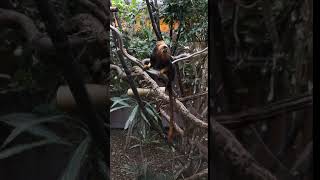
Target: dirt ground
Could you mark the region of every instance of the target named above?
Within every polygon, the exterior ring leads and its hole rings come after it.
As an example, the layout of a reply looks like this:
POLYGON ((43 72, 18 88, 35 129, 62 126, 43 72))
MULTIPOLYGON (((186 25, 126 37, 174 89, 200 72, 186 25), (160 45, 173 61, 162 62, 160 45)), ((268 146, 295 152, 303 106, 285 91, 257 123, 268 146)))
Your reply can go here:
MULTIPOLYGON (((112 129, 111 132, 111 180, 126 180, 135 179, 137 176, 137 171, 138 167, 141 167, 141 164, 147 164, 148 170, 154 173, 172 174, 174 169, 171 159, 173 159, 173 154, 170 150, 168 146, 166 145, 159 138, 159 143, 148 143, 141 148, 138 146, 125 150, 126 138, 126 132, 121 129, 112 129), (143 160, 148 163, 142 163, 142 159, 143 160), (140 149, 142 149, 142 154, 140 149)), ((132 139, 130 147, 134 146, 138 141, 132 139)))

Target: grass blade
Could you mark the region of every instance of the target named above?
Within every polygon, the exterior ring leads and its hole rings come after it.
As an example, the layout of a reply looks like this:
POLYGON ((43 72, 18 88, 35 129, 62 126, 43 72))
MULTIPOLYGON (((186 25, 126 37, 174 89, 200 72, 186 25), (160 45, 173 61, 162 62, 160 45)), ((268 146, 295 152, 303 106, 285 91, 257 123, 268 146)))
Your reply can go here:
POLYGON ((136 116, 138 109, 138 105, 136 106, 135 107, 132 111, 125 125, 124 129, 127 129, 132 122, 136 116))
MULTIPOLYGON (((27 130, 29 128, 33 126, 37 125, 41 123, 48 122, 56 122, 60 120, 64 119, 64 116, 58 115, 60 116, 46 117, 48 118, 29 119, 29 122, 26 122, 19 125, 13 130, 4 142, 0 148, 1 149, 3 148, 12 141, 19 135, 23 132, 27 130)), ((6 122, 9 124, 9 121, 6 122)))
POLYGON ((113 101, 114 101, 114 102, 111 107, 112 109, 115 105, 120 104, 121 104, 121 105, 130 107, 131 106, 127 103, 123 101, 125 101, 131 99, 129 98, 124 98, 118 97, 114 97, 110 99, 113 101))
POLYGON ((129 106, 118 106, 120 107, 110 108, 110 112, 111 112, 121 109, 128 107, 131 107, 129 106))
POLYGON ((72 156, 62 176, 61 180, 76 180, 79 173, 87 152, 90 142, 91 141, 90 136, 87 136, 80 144, 75 151, 72 156))
POLYGON ((14 155, 30 149, 48 144, 55 143, 55 142, 47 140, 42 140, 40 141, 27 144, 22 144, 14 146, 15 147, 8 148, 0 152, 0 159, 4 159, 14 155))

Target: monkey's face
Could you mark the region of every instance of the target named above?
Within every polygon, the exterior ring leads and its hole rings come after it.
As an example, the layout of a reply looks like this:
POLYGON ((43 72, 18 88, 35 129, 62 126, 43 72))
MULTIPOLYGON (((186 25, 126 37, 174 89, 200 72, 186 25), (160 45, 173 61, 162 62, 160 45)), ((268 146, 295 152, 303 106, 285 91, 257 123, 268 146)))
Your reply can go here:
POLYGON ((169 55, 169 57, 171 53, 169 47, 165 44, 161 44, 159 47, 159 48, 163 55, 164 54, 169 55))
POLYGON ((154 52, 155 54, 159 59, 160 60, 165 62, 170 60, 171 56, 171 52, 169 47, 166 45, 164 41, 158 41, 156 45, 155 51, 154 52))

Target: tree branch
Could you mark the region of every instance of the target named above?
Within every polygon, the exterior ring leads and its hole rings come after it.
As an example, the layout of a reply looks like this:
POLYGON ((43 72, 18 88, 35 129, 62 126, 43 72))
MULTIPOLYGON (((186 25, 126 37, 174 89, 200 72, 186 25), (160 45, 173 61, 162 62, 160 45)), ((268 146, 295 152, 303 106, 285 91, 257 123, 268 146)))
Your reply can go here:
POLYGON ((210 121, 210 130, 212 133, 213 143, 214 141, 213 149, 217 152, 229 162, 239 174, 243 175, 247 178, 258 180, 276 180, 276 178, 266 169, 260 166, 252 156, 253 155, 249 154, 239 141, 236 139, 232 133, 217 122, 211 118, 210 121))
POLYGON ((111 30, 115 32, 113 33, 117 36, 114 38, 117 38, 119 44, 118 45, 119 48, 124 56, 125 56, 130 60, 132 61, 137 65, 142 68, 143 66, 143 65, 140 60, 129 54, 127 52, 123 45, 122 35, 120 31, 116 28, 110 25, 111 30))
POLYGON ((57 61, 55 63, 60 67, 74 97, 77 103, 79 110, 83 114, 84 118, 84 122, 88 125, 89 131, 92 135, 93 141, 102 153, 104 161, 108 167, 109 161, 109 149, 108 145, 109 139, 109 131, 104 130, 104 123, 102 119, 97 115, 96 111, 93 107, 92 102, 90 101, 88 93, 84 85, 84 81, 75 61, 73 61, 73 57, 68 39, 63 30, 61 24, 56 16, 56 14, 49 2, 45 0, 37 0, 36 2, 41 16, 44 21, 46 25, 46 29, 51 38, 58 55, 57 61))
POLYGON ((173 57, 174 61, 171 63, 176 63, 180 61, 188 59, 195 56, 201 55, 203 53, 207 53, 208 48, 207 47, 205 48, 204 49, 191 54, 186 53, 178 55, 179 56, 175 56, 173 57))
POLYGON ((157 39, 157 41, 163 40, 163 38, 161 34, 160 27, 157 27, 157 25, 153 16, 153 12, 152 12, 149 0, 146 0, 146 2, 149 14, 153 29, 156 35, 157 39))
POLYGON ((207 177, 208 175, 208 169, 206 169, 202 170, 202 171, 187 178, 184 179, 186 180, 197 180, 202 178, 203 177, 207 177))
POLYGON ((258 121, 270 119, 270 118, 280 114, 287 113, 294 111, 300 110, 305 108, 310 107, 313 105, 313 96, 311 95, 304 95, 300 96, 286 99, 275 103, 272 103, 264 107, 259 108, 255 108, 249 109, 246 111, 234 114, 228 115, 229 114, 223 115, 218 115, 214 118, 219 122, 225 126, 229 127, 230 128, 242 126, 257 122, 258 121))
MULTIPOLYGON (((2 27, 5 26, 22 29, 24 36, 31 45, 36 49, 43 52, 52 52, 54 51, 54 47, 52 42, 50 38, 46 35, 40 32, 35 25, 32 19, 21 13, 12 10, 8 10, 0 8, 0 24, 2 27)), ((79 46, 85 44, 89 42, 93 42, 93 39, 83 38, 72 36, 68 36, 70 46, 74 47, 79 46)))
MULTIPOLYGON (((154 89, 155 90, 150 92, 152 92, 152 97, 154 97, 158 98, 163 101, 167 103, 169 103, 169 96, 162 92, 156 82, 144 71, 141 68, 137 67, 133 67, 135 68, 135 72, 141 74, 146 81, 149 82, 152 87, 152 89, 154 89)), ((184 105, 184 104, 179 101, 180 100, 175 99, 174 105, 184 117, 195 125, 202 128, 208 128, 208 124, 205 122, 199 119, 195 116, 189 112, 189 111, 184 105)))

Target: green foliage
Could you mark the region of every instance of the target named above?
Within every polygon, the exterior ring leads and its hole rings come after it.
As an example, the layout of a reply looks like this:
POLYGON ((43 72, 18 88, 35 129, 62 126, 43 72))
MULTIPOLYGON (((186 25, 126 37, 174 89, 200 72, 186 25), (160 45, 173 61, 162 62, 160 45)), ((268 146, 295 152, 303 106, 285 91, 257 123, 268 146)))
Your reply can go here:
POLYGON ((144 9, 144 7, 136 0, 132 0, 131 3, 127 4, 126 4, 124 0, 112 0, 112 5, 118 8, 119 10, 119 15, 120 19, 125 21, 126 22, 130 24, 133 24, 135 20, 135 17, 140 13, 138 12, 144 9))
MULTIPOLYGON (((122 32, 124 36, 124 45, 128 52, 139 59, 149 58, 156 41, 156 38, 151 25, 146 26, 146 20, 149 20, 149 16, 145 2, 146 1, 132 1, 128 4, 123 0, 113 0, 111 5, 118 7, 119 11, 118 16, 123 27, 122 32), (135 28, 137 23, 141 25, 140 29, 135 28)), ((178 47, 189 46, 191 42, 200 41, 207 41, 208 16, 207 14, 208 4, 207 0, 198 0, 200 1, 188 0, 184 1, 178 0, 165 0, 159 7, 160 15, 166 23, 170 24, 171 20, 177 21, 181 23, 180 36, 178 43, 178 47)), ((112 90, 116 91, 119 94, 124 93, 123 89, 128 89, 126 83, 115 75, 111 83, 112 85, 112 90)), ((166 43, 173 45, 169 33, 162 32, 162 35, 166 43)), ((112 54, 113 63, 121 66, 117 58, 117 57, 113 43, 112 54)))
MULTIPOLYGON (((20 154, 28 150, 31 150, 38 147, 47 145, 52 144, 60 144, 66 146, 77 146, 73 154, 71 155, 69 163, 65 170, 61 176, 61 180, 67 179, 70 180, 76 180, 80 174, 80 170, 83 165, 87 164, 88 159, 88 155, 89 147, 91 150, 91 137, 88 132, 87 128, 82 122, 62 114, 58 114, 46 116, 40 116, 36 114, 30 114, 18 113, 14 114, 5 115, 0 117, 0 123, 4 123, 14 128, 2 144, 0 148, 0 159, 8 158, 17 154, 20 154), (80 142, 80 143, 73 140, 69 140, 66 136, 63 137, 56 134, 53 129, 48 128, 46 125, 54 123, 59 123, 62 125, 66 126, 70 123, 72 128, 79 129, 83 131, 84 137, 80 142), (33 136, 38 140, 34 140, 31 142, 23 144, 18 144, 13 141, 18 138, 18 137, 26 133, 33 136)), ((100 157, 96 151, 91 159, 95 159, 94 163, 97 162, 100 157)), ((104 173, 105 175, 101 174, 101 176, 106 176, 106 172, 99 171, 100 173, 104 173)))
POLYGON ((54 143, 68 145, 69 143, 56 135, 55 133, 48 129, 47 129, 40 125, 44 123, 62 123, 64 119, 69 117, 58 115, 59 116, 42 117, 38 117, 32 114, 25 114, 19 113, 21 114, 11 114, 0 117, 0 122, 8 125, 14 127, 14 128, 10 134, 3 143, 0 148, 0 159, 7 158, 11 156, 36 147, 54 143), (11 147, 5 149, 5 147, 20 135, 26 132, 36 136, 44 138, 43 140, 37 142, 33 142, 28 144, 22 144, 11 147))
POLYGON ((181 34, 180 41, 184 42, 184 43, 196 41, 204 41, 207 39, 208 17, 207 11, 208 9, 208 0, 196 0, 198 1, 192 0, 165 0, 161 8, 161 13, 164 17, 164 21, 169 24, 172 21, 179 21, 181 28, 181 34))
MULTIPOLYGON (((113 103, 110 109, 110 112, 112 112, 120 109, 127 108, 131 109, 131 112, 126 122, 124 129, 129 131, 128 132, 128 136, 132 136, 134 134, 136 135, 143 140, 146 140, 147 136, 150 132, 150 128, 151 124, 158 124, 157 122, 161 120, 161 119, 158 113, 152 104, 149 103, 144 101, 145 107, 147 115, 143 114, 136 100, 134 98, 124 97, 126 96, 122 97, 114 97, 110 99, 114 102, 113 103), (133 127, 138 127, 136 128, 133 127)), ((162 127, 155 127, 160 129, 162 127)), ((129 143, 129 140, 126 142, 129 143)))
POLYGON ((89 147, 91 140, 90 136, 87 136, 80 144, 76 149, 71 158, 66 169, 61 178, 61 180, 76 180, 80 172, 81 166, 83 163, 84 158, 86 158, 86 154, 89 148, 89 147))
POLYGON ((150 47, 153 47, 155 43, 155 38, 152 29, 145 27, 140 31, 136 32, 130 39, 130 43, 128 43, 128 51, 134 54, 137 58, 142 59, 149 57, 152 52, 152 48, 150 47))

